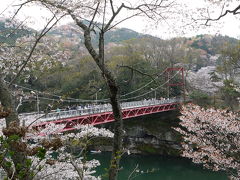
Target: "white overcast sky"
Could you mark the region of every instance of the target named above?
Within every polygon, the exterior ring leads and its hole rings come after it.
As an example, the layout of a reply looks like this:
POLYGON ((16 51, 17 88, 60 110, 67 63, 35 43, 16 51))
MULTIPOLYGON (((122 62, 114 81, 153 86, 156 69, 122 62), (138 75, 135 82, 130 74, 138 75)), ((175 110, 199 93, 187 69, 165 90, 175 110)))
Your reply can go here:
MULTIPOLYGON (((231 15, 228 16, 223 18, 221 22, 222 22, 222 26, 218 29, 214 28, 209 28, 206 30, 199 30, 196 32, 190 31, 186 31, 186 36, 193 36, 199 34, 219 34, 226 35, 240 39, 240 20, 231 15)), ((135 31, 149 34, 163 38, 168 38, 174 36, 169 34, 169 26, 166 24, 160 25, 156 28, 151 24, 150 28, 149 25, 148 21, 144 20, 140 18, 134 18, 136 19, 131 19, 123 23, 118 27, 124 27, 135 30, 135 31)), ((48 14, 46 10, 42 10, 41 11, 39 7, 29 7, 22 10, 22 14, 19 18, 23 20, 24 19, 29 16, 33 17, 32 22, 33 22, 30 26, 33 28, 38 29, 44 26, 41 20, 42 16, 46 16, 48 14)), ((6 14, 12 8, 7 6, 14 4, 18 4, 16 3, 20 0, 0 0, 0 13, 1 13, 7 8, 7 10, 2 14, 6 14)), ((192 8, 198 7, 202 5, 201 2, 203 0, 182 0, 191 5, 192 8)), ((67 21, 69 20, 65 20, 62 24, 69 22, 67 21)))

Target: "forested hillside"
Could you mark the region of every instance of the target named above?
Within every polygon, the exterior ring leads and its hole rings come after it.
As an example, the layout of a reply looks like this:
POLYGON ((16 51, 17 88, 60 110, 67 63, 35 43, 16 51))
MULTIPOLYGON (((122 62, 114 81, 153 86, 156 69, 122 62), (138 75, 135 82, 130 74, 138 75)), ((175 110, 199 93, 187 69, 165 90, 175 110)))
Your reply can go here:
MULTIPOLYGON (((155 81, 135 94, 130 94, 133 96, 147 92, 150 88, 155 88, 165 81, 165 77, 161 74, 167 67, 180 66, 185 68, 187 79, 191 79, 191 83, 187 83, 187 92, 201 104, 201 98, 208 98, 209 94, 216 91, 216 84, 212 84, 209 73, 213 74, 216 68, 208 68, 208 66, 214 67, 218 66, 217 70, 221 70, 221 56, 222 52, 227 45, 235 46, 238 44, 238 40, 230 37, 218 35, 217 36, 207 35, 199 35, 191 38, 181 37, 165 40, 145 34, 141 34, 125 28, 115 28, 108 32, 105 38, 106 46, 105 53, 107 65, 114 73, 121 88, 121 94, 125 94, 141 87, 154 79, 155 81), (203 67, 207 67, 201 71, 200 75, 193 74, 203 67), (201 83, 210 85, 207 87, 201 83)), ((45 37, 45 41, 50 41, 58 46, 48 50, 48 56, 44 57, 41 62, 35 63, 36 68, 27 74, 23 74, 18 83, 25 86, 41 91, 50 92, 61 96, 78 99, 96 99, 96 91, 98 95, 97 99, 103 99, 107 98, 106 87, 99 71, 95 64, 88 54, 83 44, 83 34, 77 30, 73 24, 60 26, 55 28, 45 37), (42 68, 41 64, 46 58, 51 62, 49 66, 42 68)), ((1 41, 14 44, 16 39, 34 31, 18 30, 14 31, 13 27, 8 27, 2 21, 0 24, 2 35, 1 41), (11 38, 3 39, 7 36, 3 32, 9 32, 9 28, 11 28, 12 34, 10 34, 11 38)), ((165 86, 157 90, 157 97, 162 97, 167 95, 165 86)), ((182 89, 171 88, 171 96, 176 96, 182 93, 182 89)), ((150 93, 143 98, 152 98, 155 93, 150 93)), ((47 100, 42 100, 42 107, 49 103, 47 100)), ((39 45, 39 52, 44 46, 44 39, 43 43, 39 45)), ((95 43, 98 38, 96 34, 92 40, 95 43)), ((24 110, 29 105, 23 106, 20 111, 24 110)), ((208 103, 210 100, 203 101, 208 103)), ((176 77, 173 81, 177 81, 176 77)), ((132 98, 128 96, 125 98, 132 98)))
MULTIPOLYGON (((128 40, 128 39, 145 37, 151 35, 142 34, 137 32, 130 29, 124 28, 113 28, 113 29, 109 31, 106 33, 105 42, 107 44, 113 42, 119 43, 123 41, 124 40, 128 40)), ((70 23, 70 24, 60 26, 53 29, 49 34, 57 36, 61 36, 61 37, 70 39, 74 41, 83 41, 83 32, 79 32, 79 31, 76 26, 76 25, 70 23)), ((92 34, 94 35, 92 39, 96 46, 96 44, 99 37, 98 34, 98 32, 93 31, 92 34)))

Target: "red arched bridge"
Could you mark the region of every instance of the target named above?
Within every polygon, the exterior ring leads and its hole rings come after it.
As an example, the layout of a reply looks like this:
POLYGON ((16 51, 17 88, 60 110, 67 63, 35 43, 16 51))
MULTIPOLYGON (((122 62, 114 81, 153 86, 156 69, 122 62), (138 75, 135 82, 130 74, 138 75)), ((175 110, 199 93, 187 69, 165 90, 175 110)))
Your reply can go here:
MULTIPOLYGON (((114 120, 112 109, 110 104, 103 104, 99 105, 90 105, 87 107, 78 107, 74 110, 62 111, 64 110, 52 112, 45 115, 38 115, 41 116, 33 125, 36 128, 40 127, 44 127, 50 123, 61 124, 65 124, 65 126, 61 132, 69 131, 75 129, 74 126, 79 125, 87 125, 85 124, 97 125, 107 123, 115 121, 114 120)), ((169 111, 177 109, 182 100, 177 98, 173 98, 169 99, 163 99, 159 100, 155 99, 138 101, 121 103, 123 119, 128 119, 141 116, 162 112, 169 111)), ((27 122, 29 120, 25 120, 27 124, 29 124, 32 122, 27 122)))

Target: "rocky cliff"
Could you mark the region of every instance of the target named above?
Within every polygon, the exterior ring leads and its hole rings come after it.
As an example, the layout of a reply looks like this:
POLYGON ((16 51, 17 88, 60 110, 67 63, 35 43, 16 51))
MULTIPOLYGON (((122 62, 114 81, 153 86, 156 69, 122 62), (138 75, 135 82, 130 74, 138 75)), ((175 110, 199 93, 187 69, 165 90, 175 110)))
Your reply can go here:
MULTIPOLYGON (((177 117, 180 113, 176 111, 171 111, 169 112, 165 112, 134 118, 128 120, 124 120, 124 147, 132 153, 147 154, 158 154, 175 156, 179 156, 181 148, 180 144, 181 140, 181 136, 171 128, 178 125, 179 120, 177 117)), ((111 151, 111 145, 110 147, 111 140, 98 140, 93 143, 94 145, 92 148, 100 149, 104 151, 111 151)), ((107 124, 103 126, 106 128, 113 129, 114 124, 107 124)))

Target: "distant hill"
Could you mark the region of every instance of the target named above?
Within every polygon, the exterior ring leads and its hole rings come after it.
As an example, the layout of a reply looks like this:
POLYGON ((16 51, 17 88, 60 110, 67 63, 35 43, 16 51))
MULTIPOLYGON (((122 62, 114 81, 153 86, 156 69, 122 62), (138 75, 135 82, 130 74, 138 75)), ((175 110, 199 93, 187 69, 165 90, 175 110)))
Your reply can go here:
MULTIPOLYGON (((237 43, 238 40, 234 38, 226 36, 219 35, 215 36, 211 35, 204 34, 206 35, 198 35, 191 38, 185 38, 185 43, 190 46, 197 49, 202 49, 200 50, 206 51, 207 54, 214 55, 219 53, 219 49, 220 49, 227 43, 237 43)), ((123 41, 131 39, 145 38, 146 37, 157 38, 150 35, 139 33, 133 30, 125 28, 115 28, 106 33, 105 38, 105 42, 106 44, 111 43, 120 43, 123 41)), ((72 41, 73 42, 83 42, 83 32, 79 30, 79 29, 76 25, 72 24, 66 24, 68 25, 63 25, 55 28, 55 29, 50 32, 51 35, 58 36, 62 38, 67 38, 67 39, 72 41)), ((98 33, 94 34, 92 31, 93 35, 92 40, 95 45, 97 45, 98 39, 98 33)))
POLYGON ((234 38, 228 36, 216 35, 217 36, 210 35, 204 34, 206 35, 198 35, 188 40, 192 41, 191 46, 197 49, 201 49, 207 52, 208 54, 213 55, 218 54, 220 49, 222 49, 223 46, 227 44, 237 44, 238 40, 234 38))
MULTIPOLYGON (((133 30, 125 28, 114 28, 106 33, 105 36, 105 42, 106 44, 111 43, 119 43, 123 41, 135 38, 149 37, 150 35, 139 33, 133 30)), ((83 32, 79 30, 79 29, 76 25, 69 23, 70 24, 59 26, 52 30, 49 34, 56 36, 61 36, 62 38, 66 38, 71 39, 74 41, 83 41, 83 32)), ((99 37, 97 31, 96 33, 92 32, 93 37, 92 38, 93 43, 96 45, 97 45, 98 39, 99 37)))
MULTIPOLYGON (((184 38, 187 45, 197 49, 200 49, 206 52, 207 54, 212 55, 218 54, 220 49, 227 43, 236 44, 238 40, 231 37, 218 35, 216 36, 204 34, 205 35, 199 35, 189 38, 184 38)), ((61 41, 68 41, 77 44, 81 43, 83 46, 83 33, 73 22, 68 24, 56 27, 48 33, 50 36, 54 36, 61 39, 61 41)), ((105 41, 106 45, 110 43, 118 44, 126 40, 150 37, 151 38, 157 38, 150 35, 139 33, 133 30, 126 28, 114 28, 105 34, 105 41)), ((0 19, 0 42, 4 42, 10 44, 14 44, 17 38, 27 35, 33 32, 33 29, 28 28, 28 30, 19 28, 10 27, 6 26, 7 19, 0 19)), ((99 36, 97 31, 96 33, 92 32, 92 41, 95 46, 97 45, 99 36)))
MULTIPOLYGON (((168 40, 164 40, 145 34, 139 33, 135 31, 125 28, 114 28, 105 34, 105 43, 106 53, 110 52, 111 49, 117 46, 130 42, 135 42, 135 47, 139 46, 136 44, 141 43, 146 44, 146 48, 155 47, 147 44, 156 44, 156 48, 158 48, 158 54, 164 57, 164 54, 167 55, 166 58, 178 59, 181 56, 176 52, 184 52, 180 49, 186 49, 192 48, 196 50, 195 52, 200 54, 200 57, 194 60, 196 64, 193 69, 196 71, 202 67, 211 66, 215 66, 216 64, 222 49, 228 44, 237 44, 239 40, 227 36, 217 35, 216 36, 212 35, 205 34, 199 35, 189 38, 183 37, 179 37, 168 40), (134 41, 126 41, 130 39, 134 41), (169 57, 173 55, 175 57, 169 57)), ((50 32, 49 35, 59 39, 59 42, 62 43, 66 51, 67 49, 71 52, 76 52, 79 54, 84 55, 88 54, 84 46, 83 41, 84 43, 83 32, 76 25, 72 24, 68 24, 57 27, 50 32)), ((92 31, 92 40, 93 44, 97 49, 98 41, 98 32, 94 33, 92 31)))
MULTIPOLYGON (((218 54, 222 48, 228 43, 235 44, 239 41, 237 39, 226 36, 216 35, 218 36, 209 35, 206 34, 202 35, 198 35, 190 38, 180 37, 174 39, 180 39, 180 41, 174 41, 174 43, 182 42, 178 45, 187 48, 185 47, 190 47, 201 50, 203 55, 208 56, 208 57, 204 59, 209 59, 210 56, 214 56, 218 54)), ((51 30, 48 34, 48 36, 51 36, 64 45, 64 47, 69 49, 74 50, 74 45, 78 50, 81 49, 85 50, 83 42, 84 40, 83 33, 79 27, 72 23, 69 24, 58 26, 51 30)), ((105 34, 105 38, 106 48, 110 48, 114 46, 119 45, 123 42, 130 39, 137 39, 135 40, 147 38, 152 39, 159 40, 164 43, 164 41, 150 35, 139 33, 133 30, 125 28, 113 28, 105 34)), ((6 26, 6 19, 0 19, 0 42, 4 42, 10 44, 14 44, 17 38, 27 35, 35 31, 29 28, 28 30, 11 27, 6 26)), ((96 48, 98 44, 98 32, 92 32, 92 41, 96 48)))
POLYGON ((8 20, 6 19, 0 19, 0 43, 6 43, 12 45, 16 42, 16 38, 17 39, 20 37, 25 36, 32 33, 35 30, 28 29, 28 30, 20 28, 14 25, 10 27, 6 25, 8 20))

